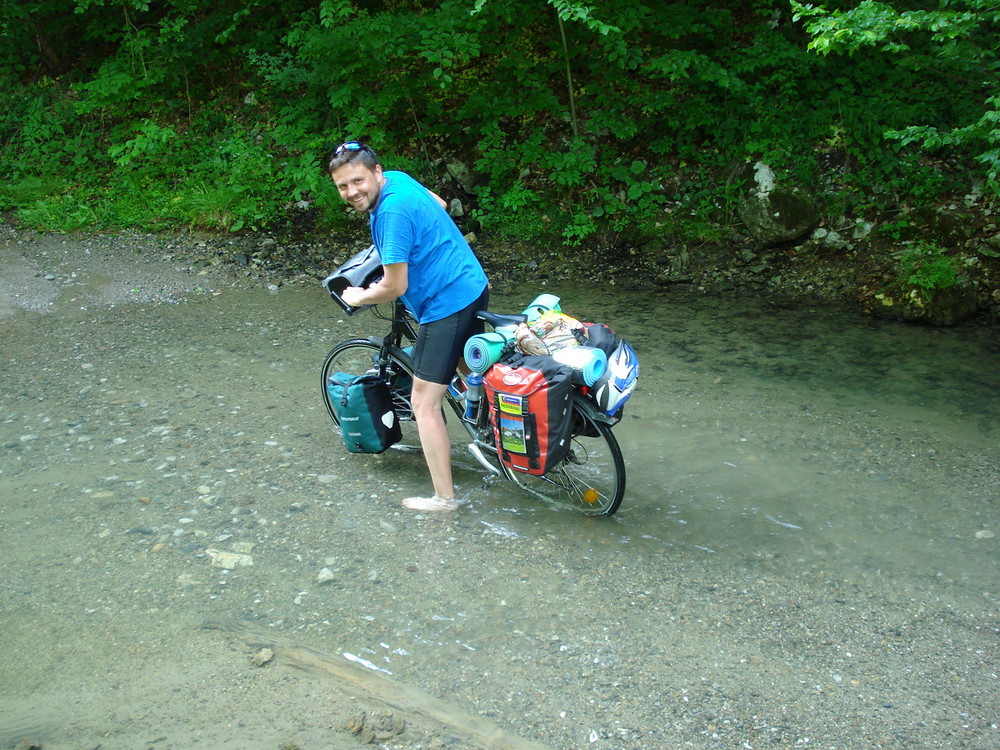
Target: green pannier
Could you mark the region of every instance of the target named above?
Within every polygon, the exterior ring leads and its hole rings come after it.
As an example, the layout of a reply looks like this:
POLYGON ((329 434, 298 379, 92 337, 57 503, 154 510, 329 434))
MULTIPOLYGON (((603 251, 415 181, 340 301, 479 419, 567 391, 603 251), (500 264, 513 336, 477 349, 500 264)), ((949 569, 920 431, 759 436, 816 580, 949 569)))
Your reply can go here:
POLYGON ((329 399, 336 412, 344 444, 349 452, 377 454, 383 452, 402 439, 400 424, 393 408, 392 397, 388 384, 376 375, 355 376, 338 372, 330 376, 327 385, 329 399))

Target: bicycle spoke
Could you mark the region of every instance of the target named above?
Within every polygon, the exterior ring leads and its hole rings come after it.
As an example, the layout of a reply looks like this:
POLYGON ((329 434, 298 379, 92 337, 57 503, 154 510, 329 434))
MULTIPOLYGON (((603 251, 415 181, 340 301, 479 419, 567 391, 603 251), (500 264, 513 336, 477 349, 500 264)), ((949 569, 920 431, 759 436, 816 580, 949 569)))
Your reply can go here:
POLYGON ((611 515, 617 511, 623 497, 625 484, 624 465, 619 448, 608 426, 580 413, 580 434, 573 438, 573 447, 568 457, 542 477, 510 471, 512 481, 534 496, 553 506, 568 507, 588 515, 611 515))

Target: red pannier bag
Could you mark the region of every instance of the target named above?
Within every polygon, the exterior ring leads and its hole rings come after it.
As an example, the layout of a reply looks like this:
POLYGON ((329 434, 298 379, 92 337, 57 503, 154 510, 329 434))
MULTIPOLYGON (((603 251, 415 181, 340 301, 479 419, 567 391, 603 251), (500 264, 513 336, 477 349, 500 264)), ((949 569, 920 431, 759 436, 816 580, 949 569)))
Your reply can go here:
POLYGON ((568 454, 571 442, 573 384, 571 369, 548 356, 526 355, 494 364, 484 376, 485 392, 489 403, 490 417, 499 456, 506 466, 516 471, 537 475, 544 474, 568 454))

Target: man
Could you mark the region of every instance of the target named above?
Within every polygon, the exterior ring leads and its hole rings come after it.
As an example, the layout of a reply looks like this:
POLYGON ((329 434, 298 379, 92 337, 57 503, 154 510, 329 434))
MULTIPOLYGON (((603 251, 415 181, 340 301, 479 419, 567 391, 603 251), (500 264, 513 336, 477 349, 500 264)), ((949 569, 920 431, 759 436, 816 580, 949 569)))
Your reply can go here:
POLYGON ((475 312, 488 306, 487 277, 465 239, 446 211, 445 201, 401 171, 384 171, 373 149, 358 142, 346 142, 333 151, 328 170, 343 200, 360 212, 368 212, 373 242, 380 253, 384 274, 382 280, 368 288, 349 287, 340 294, 347 305, 358 306, 401 299, 420 324, 415 350, 412 404, 421 444, 433 485, 432 497, 412 497, 402 500, 405 507, 418 510, 451 511, 458 508, 452 478, 450 441, 442 410, 445 392, 454 375, 468 337, 483 331, 483 323, 475 318, 475 312))

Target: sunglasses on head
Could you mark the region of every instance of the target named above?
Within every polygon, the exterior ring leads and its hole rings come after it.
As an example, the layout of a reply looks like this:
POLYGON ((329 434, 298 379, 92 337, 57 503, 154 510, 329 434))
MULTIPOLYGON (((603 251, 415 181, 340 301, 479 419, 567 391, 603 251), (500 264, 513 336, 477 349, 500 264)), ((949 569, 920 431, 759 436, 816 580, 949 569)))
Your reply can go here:
POLYGON ((371 148, 364 144, 354 141, 350 141, 342 144, 336 148, 334 155, 337 156, 345 152, 366 151, 374 156, 374 153, 371 148))

